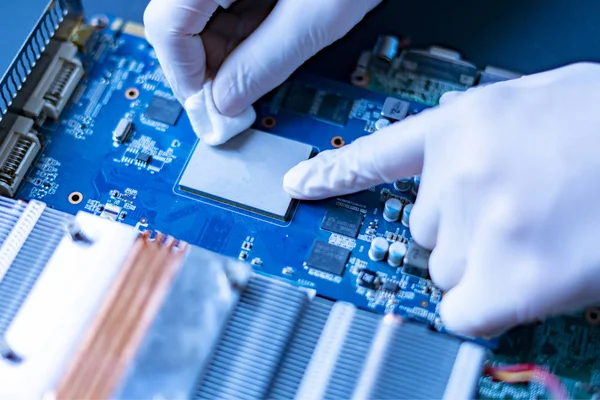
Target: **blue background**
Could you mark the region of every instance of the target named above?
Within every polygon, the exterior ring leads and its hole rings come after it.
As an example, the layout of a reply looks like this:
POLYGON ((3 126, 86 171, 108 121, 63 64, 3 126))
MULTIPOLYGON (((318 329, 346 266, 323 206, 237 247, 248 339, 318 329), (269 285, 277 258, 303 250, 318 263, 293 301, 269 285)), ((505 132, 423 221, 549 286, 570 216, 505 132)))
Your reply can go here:
MULTIPOLYGON (((413 45, 439 44, 460 50, 464 56, 479 66, 492 65, 526 73, 530 73, 562 65, 579 60, 600 61, 600 0, 411 0, 385 0, 382 5, 371 14, 348 36, 319 55, 307 65, 310 70, 329 77, 346 80, 353 69, 360 51, 373 45, 378 34, 386 32, 410 36, 413 45)), ((147 0, 83 0, 89 16, 94 13, 111 13, 129 19, 141 21, 147 0)))

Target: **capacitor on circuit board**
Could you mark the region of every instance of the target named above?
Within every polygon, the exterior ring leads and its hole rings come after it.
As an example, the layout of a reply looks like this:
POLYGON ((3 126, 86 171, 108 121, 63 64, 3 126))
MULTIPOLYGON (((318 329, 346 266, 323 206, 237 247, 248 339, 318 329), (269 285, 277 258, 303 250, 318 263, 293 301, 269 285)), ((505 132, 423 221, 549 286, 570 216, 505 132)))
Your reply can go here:
POLYGON ((421 180, 421 175, 415 175, 412 180, 412 193, 416 196, 418 193, 419 188, 421 180))
POLYGON ((381 237, 376 237, 371 241, 371 245, 368 254, 371 260, 378 261, 382 260, 386 257, 389 247, 389 242, 385 238, 381 237))
POLYGON ((401 265, 406 254, 407 250, 407 245, 401 242, 397 241, 390 245, 388 252, 388 264, 391 266, 396 267, 401 265))
POLYGON ((390 222, 394 222, 399 219, 403 204, 399 199, 395 198, 389 198, 385 203, 383 212, 383 216, 386 221, 390 222))
POLYGON ((404 179, 397 180, 393 182, 394 189, 400 192, 406 192, 410 190, 411 190, 412 184, 412 179, 408 178, 402 178, 404 179))
POLYGON ((405 204, 403 211, 402 210, 402 215, 401 222, 404 226, 409 227, 409 224, 410 216, 413 206, 413 204, 407 204, 406 206, 405 204))

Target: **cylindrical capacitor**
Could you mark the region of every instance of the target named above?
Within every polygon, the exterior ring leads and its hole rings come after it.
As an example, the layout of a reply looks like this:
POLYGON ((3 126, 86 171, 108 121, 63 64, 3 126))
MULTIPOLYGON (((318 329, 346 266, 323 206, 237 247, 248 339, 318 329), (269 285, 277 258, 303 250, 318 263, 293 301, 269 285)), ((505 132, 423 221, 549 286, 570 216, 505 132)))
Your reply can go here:
POLYGON ((412 186, 412 180, 408 178, 405 178, 400 180, 396 180, 393 185, 395 189, 396 190, 402 192, 406 192, 410 190, 412 186))
POLYGON ((416 175, 413 177, 412 188, 412 193, 415 195, 417 195, 419 188, 421 179, 421 175, 416 175))
POLYGON ((399 219, 403 204, 399 199, 395 198, 389 198, 385 203, 383 211, 383 217, 386 221, 391 222, 397 221, 399 219))
POLYGON ((368 254, 371 260, 375 261, 379 261, 384 259, 388 251, 389 247, 389 243, 385 238, 381 237, 377 237, 372 240, 370 248, 368 254))
POLYGON ((380 130, 390 125, 391 123, 388 119, 382 118, 381 118, 376 121, 375 126, 376 130, 380 130))
POLYGON ((382 60, 387 62, 391 62, 397 55, 400 47, 400 41, 397 37, 389 35, 380 35, 378 38, 373 50, 373 55, 378 58, 382 60))
POLYGON ((388 264, 391 266, 396 267, 401 265, 403 261, 404 255, 405 257, 407 251, 407 247, 404 243, 396 241, 397 242, 392 243, 389 248, 388 255, 388 264))
POLYGON ((409 227, 409 223, 411 211, 412 211, 413 204, 407 204, 404 208, 402 212, 402 217, 401 222, 404 226, 409 227))

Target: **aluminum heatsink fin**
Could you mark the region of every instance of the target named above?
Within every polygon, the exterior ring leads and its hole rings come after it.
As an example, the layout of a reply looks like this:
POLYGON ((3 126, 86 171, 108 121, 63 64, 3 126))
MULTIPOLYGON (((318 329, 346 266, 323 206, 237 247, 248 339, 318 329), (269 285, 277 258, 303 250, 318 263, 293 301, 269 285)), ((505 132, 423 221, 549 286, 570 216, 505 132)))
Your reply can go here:
POLYGON ((207 371, 200 381, 196 394, 198 399, 254 399, 265 398, 272 379, 278 367, 302 313, 308 301, 307 292, 268 278, 255 276, 250 282, 230 320, 221 341, 216 349, 207 371))
POLYGON ((367 358, 370 350, 370 344, 376 334, 378 324, 381 320, 381 316, 373 313, 362 310, 356 310, 353 320, 345 338, 344 343, 331 377, 325 396, 326 399, 330 399, 351 398, 354 387, 360 377, 362 370, 362 366, 367 358))
MULTIPOLYGON (((14 259, 5 274, 0 280, 0 337, 4 334, 13 319, 25 300, 65 233, 65 227, 73 217, 69 215, 49 208, 45 208, 14 259)), ((0 245, 4 243, 26 209, 28 204, 1 197, 0 202, 0 245)))
POLYGON ((273 399, 290 399, 294 397, 302 379, 307 366, 311 358, 334 302, 321 298, 315 298, 306 310, 290 344, 289 345, 284 359, 273 382, 268 398, 273 399))

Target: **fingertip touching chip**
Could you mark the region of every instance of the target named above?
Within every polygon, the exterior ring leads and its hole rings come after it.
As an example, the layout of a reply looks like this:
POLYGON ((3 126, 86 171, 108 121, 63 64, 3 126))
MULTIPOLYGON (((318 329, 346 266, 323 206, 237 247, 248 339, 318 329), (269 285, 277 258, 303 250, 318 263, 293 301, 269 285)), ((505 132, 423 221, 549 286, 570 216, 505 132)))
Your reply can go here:
POLYGON ((288 220, 294 201, 284 189, 282 182, 285 175, 291 168, 310 157, 314 148, 307 144, 254 129, 248 129, 221 146, 211 146, 199 142, 191 156, 179 183, 179 188, 194 195, 199 195, 213 199, 279 219, 288 220))
POLYGON ((145 112, 146 117, 152 120, 174 126, 179 118, 183 109, 180 103, 175 99, 171 99, 155 94, 145 112))
POLYGON ((350 256, 350 251, 344 248, 320 241, 315 241, 315 242, 308 259, 307 264, 311 267, 337 275, 342 275, 350 256))
POLYGON ((356 238, 360 229, 363 219, 363 215, 362 213, 337 206, 333 206, 328 209, 321 225, 321 229, 331 232, 354 238, 356 238))
POLYGON ((328 93, 323 96, 318 110, 315 116, 319 120, 342 126, 346 126, 354 103, 352 99, 340 96, 340 95, 328 93))

